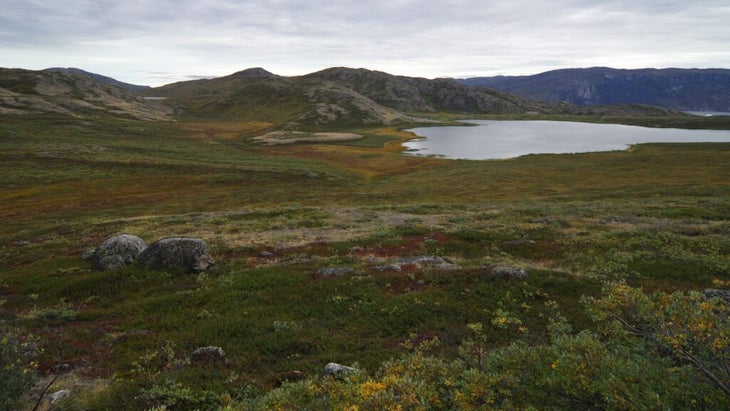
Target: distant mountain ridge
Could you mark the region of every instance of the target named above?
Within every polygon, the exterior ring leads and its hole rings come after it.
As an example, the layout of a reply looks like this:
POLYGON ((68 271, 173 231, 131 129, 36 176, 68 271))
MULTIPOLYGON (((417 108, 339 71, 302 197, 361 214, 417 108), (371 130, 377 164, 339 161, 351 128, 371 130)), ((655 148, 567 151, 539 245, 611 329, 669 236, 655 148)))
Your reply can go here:
POLYGON ((656 69, 618 69, 603 67, 555 70, 528 76, 504 76, 468 78, 459 81, 470 86, 489 87, 528 98, 554 102, 565 102, 578 105, 647 104, 685 111, 717 111, 730 112, 730 69, 680 69, 676 68, 656 69))
POLYGON ((397 124, 428 121, 422 117, 428 113, 445 112, 467 116, 479 114, 552 114, 643 115, 662 116, 679 114, 670 110, 647 106, 627 106, 582 108, 564 103, 554 103, 525 98, 488 88, 467 86, 453 79, 428 79, 393 75, 373 70, 335 67, 302 76, 287 77, 277 75, 260 68, 251 68, 218 78, 184 81, 153 88, 122 83, 111 78, 77 69, 57 68, 36 71, 0 68, 0 114, 59 113, 80 117, 96 112, 156 121, 180 119, 269 122, 272 128, 342 127, 397 124))

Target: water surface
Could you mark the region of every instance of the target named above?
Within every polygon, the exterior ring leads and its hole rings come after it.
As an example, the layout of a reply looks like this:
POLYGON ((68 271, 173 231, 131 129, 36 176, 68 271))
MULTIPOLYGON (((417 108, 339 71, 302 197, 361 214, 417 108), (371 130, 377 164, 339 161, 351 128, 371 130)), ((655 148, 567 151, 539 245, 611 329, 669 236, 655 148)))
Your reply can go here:
POLYGON ((512 158, 528 154, 559 153, 574 153, 625 150, 631 145, 641 143, 702 142, 730 142, 730 130, 697 130, 657 128, 609 124, 601 124, 555 121, 508 121, 486 120, 464 120, 473 126, 420 127, 408 130, 424 138, 410 141, 404 144, 413 155, 433 155, 453 159, 499 159, 512 158))

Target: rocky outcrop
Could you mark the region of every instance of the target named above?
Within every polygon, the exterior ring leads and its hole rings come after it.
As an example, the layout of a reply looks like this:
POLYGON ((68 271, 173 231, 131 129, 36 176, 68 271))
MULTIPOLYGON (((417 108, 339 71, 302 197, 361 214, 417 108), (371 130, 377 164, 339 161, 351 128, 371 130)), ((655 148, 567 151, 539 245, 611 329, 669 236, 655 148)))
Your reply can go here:
POLYGON ((147 247, 147 243, 139 237, 128 234, 122 234, 110 238, 101 243, 93 252, 89 257, 93 268, 98 271, 104 271, 119 268, 133 263, 137 258, 147 247))
POLYGON ((212 257, 209 253, 206 244, 201 240, 196 238, 182 237, 171 237, 169 238, 164 238, 153 243, 138 256, 138 263, 155 269, 182 270, 188 272, 197 272, 204 271, 213 266, 214 262, 212 257))

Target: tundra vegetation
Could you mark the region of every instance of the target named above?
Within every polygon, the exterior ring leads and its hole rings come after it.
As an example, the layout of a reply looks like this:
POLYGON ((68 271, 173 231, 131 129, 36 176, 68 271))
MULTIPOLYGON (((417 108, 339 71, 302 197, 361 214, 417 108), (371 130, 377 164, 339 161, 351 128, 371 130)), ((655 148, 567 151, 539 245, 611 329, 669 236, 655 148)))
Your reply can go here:
MULTIPOLYGON (((192 119, 175 122, 150 122, 89 113, 82 118, 58 114, 4 115, 0 124, 0 196, 2 273, 0 277, 0 366, 3 409, 32 409, 41 394, 71 389, 71 397, 57 402, 54 409, 348 409, 726 409, 730 401, 730 331, 727 301, 703 296, 702 289, 730 289, 730 144, 645 144, 620 152, 529 156, 503 161, 461 161, 403 155, 398 143, 413 136, 390 126, 357 126, 345 130, 362 138, 269 145, 253 138, 272 130, 269 122, 192 119), (217 265, 199 274, 135 265, 99 272, 80 256, 113 235, 134 234, 149 243, 164 237, 187 236, 205 240, 217 265), (190 354, 201 347, 221 347, 226 361, 191 362, 190 354), (436 255, 452 263, 447 267, 403 263, 405 258, 436 255), (331 362, 353 367, 355 372, 323 378, 322 369, 331 362), (527 275, 494 275, 493 267, 522 267, 527 275)), ((634 120, 648 125, 702 121, 684 118, 634 120)), ((712 127, 729 127, 715 118, 712 127)))

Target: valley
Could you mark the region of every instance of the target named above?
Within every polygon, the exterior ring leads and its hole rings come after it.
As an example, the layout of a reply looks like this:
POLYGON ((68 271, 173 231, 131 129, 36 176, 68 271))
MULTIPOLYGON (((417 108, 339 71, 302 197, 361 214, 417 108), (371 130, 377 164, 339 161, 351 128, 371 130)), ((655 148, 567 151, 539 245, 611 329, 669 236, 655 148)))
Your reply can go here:
POLYGON ((68 389, 72 394, 53 409, 393 409, 656 408, 723 408, 730 397, 722 388, 727 379, 728 306, 719 299, 703 300, 703 289, 728 290, 730 265, 730 143, 640 144, 627 151, 526 156, 496 161, 451 160, 404 155, 403 143, 416 137, 405 128, 449 123, 458 118, 544 118, 696 128, 730 128, 727 118, 699 118, 656 107, 584 107, 533 101, 494 91, 476 91, 452 81, 405 78, 372 71, 335 68, 297 78, 280 77, 256 68, 218 79, 192 81, 138 91, 97 84, 82 75, 56 72, 48 77, 60 85, 52 93, 30 74, 16 72, 1 81, 4 113, 0 114, 0 252, 4 266, 0 279, 3 361, 19 380, 37 375, 32 389, 21 396, 21 409, 32 409, 37 399, 50 408, 49 394, 68 389), (99 273, 81 256, 117 234, 133 234, 149 242, 176 235, 203 239, 215 261, 213 268, 195 274, 134 264, 99 273), (226 359, 197 363, 192 353, 202 347, 220 347, 226 359), (637 338, 614 318, 631 320, 660 334, 637 338), (688 361, 671 347, 699 350, 702 367, 688 361), (356 370, 322 377, 327 363, 343 364, 356 370), (131 102, 123 106, 108 95, 131 102), (151 102, 142 96, 167 97, 151 102))

